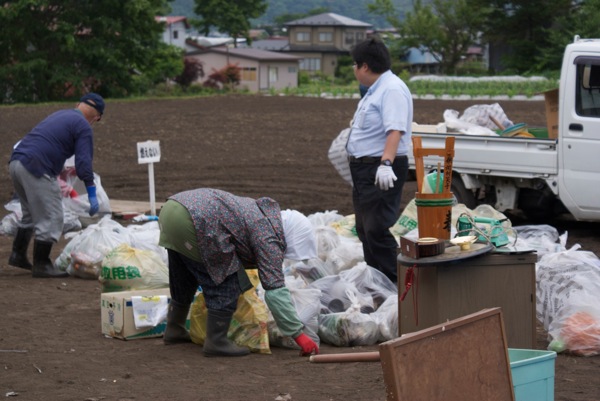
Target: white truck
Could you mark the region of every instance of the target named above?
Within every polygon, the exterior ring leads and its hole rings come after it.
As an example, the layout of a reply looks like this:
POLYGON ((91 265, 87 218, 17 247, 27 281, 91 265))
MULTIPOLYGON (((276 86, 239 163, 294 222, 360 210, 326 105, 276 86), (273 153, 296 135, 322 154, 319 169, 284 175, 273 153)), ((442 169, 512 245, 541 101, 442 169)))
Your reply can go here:
MULTIPOLYGON (((555 123, 555 138, 541 138, 467 135, 447 133, 412 133, 421 137, 423 148, 444 148, 446 135, 455 135, 454 155, 452 170, 452 191, 459 202, 470 208, 482 203, 490 204, 501 212, 511 209, 520 209, 531 219, 538 220, 566 212, 571 213, 577 221, 600 221, 600 39, 580 39, 577 35, 573 42, 566 47, 563 59, 558 95, 558 106, 557 119, 555 123)), ((424 157, 425 172, 435 171, 440 158, 424 157)), ((410 167, 414 169, 414 158, 410 156, 410 167)))

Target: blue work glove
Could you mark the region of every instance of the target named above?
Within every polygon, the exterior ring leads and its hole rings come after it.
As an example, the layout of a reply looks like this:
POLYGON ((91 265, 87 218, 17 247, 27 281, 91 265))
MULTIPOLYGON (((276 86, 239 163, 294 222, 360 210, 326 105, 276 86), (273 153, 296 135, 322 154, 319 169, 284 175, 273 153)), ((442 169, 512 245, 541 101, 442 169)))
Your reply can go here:
POLYGON ((394 187, 394 182, 397 178, 393 171, 391 166, 382 165, 378 167, 376 174, 375 183, 381 190, 387 191, 389 189, 394 187))
POLYGON ((90 205, 89 215, 91 216, 95 215, 98 211, 99 209, 99 205, 96 193, 96 186, 87 186, 86 189, 88 194, 88 198, 90 205))

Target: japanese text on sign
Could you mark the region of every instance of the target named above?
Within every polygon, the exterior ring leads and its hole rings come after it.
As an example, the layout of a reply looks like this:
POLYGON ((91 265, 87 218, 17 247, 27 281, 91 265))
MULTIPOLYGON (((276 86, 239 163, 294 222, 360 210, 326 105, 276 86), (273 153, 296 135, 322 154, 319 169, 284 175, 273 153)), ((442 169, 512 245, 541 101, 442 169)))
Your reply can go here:
POLYGON ((138 142, 137 145, 138 160, 138 164, 144 164, 158 162, 160 161, 160 145, 159 141, 148 141, 144 142, 138 142))

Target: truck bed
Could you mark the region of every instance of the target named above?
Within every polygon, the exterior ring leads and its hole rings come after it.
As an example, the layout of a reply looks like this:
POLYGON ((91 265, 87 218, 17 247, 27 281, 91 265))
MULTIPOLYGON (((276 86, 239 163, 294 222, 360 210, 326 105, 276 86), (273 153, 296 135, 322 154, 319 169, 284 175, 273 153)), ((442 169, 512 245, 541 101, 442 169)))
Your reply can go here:
MULTIPOLYGON (((445 148, 445 136, 455 136, 455 156, 453 162, 453 172, 481 175, 510 177, 533 178, 541 177, 545 178, 558 173, 557 140, 551 139, 520 137, 500 137, 468 135, 457 133, 425 133, 413 132, 413 136, 421 136, 423 148, 445 148)), ((444 163, 438 156, 424 157, 425 171, 436 169, 438 162, 444 163)), ((414 169, 414 157, 409 151, 409 161, 411 169, 414 169)))

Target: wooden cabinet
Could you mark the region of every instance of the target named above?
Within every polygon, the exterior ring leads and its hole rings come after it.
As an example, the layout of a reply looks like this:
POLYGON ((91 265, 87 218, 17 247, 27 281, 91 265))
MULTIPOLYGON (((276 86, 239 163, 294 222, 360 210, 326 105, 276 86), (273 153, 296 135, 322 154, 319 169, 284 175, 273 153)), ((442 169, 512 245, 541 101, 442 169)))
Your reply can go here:
POLYGON ((419 264, 419 259, 408 261, 400 255, 398 259, 398 280, 399 298, 405 290, 406 270, 412 267, 414 272, 413 283, 404 300, 399 300, 398 324, 400 335, 420 330, 488 308, 500 307, 502 312, 508 347, 517 348, 535 349, 536 344, 535 289, 535 265, 537 258, 535 253, 516 254, 491 253, 456 261, 445 261, 433 264, 419 264))

